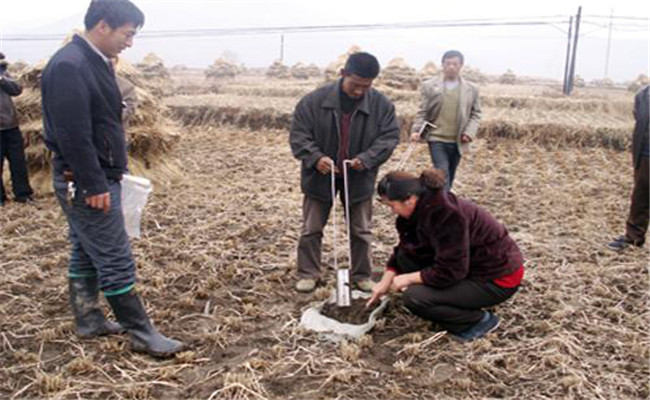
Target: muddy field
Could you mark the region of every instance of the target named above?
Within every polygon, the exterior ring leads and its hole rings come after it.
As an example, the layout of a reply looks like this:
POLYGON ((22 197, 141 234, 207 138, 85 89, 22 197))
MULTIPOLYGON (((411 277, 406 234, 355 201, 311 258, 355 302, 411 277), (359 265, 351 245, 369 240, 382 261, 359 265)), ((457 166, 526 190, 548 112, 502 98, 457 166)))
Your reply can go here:
MULTIPOLYGON (((143 224, 143 239, 132 242, 140 280, 138 287, 156 324, 162 332, 189 344, 190 350, 164 362, 130 352, 126 335, 84 341, 73 335, 72 317, 67 304, 67 245, 65 220, 51 195, 39 194, 35 207, 10 203, 0 211, 0 398, 113 399, 330 399, 426 399, 443 398, 584 399, 640 399, 649 397, 650 322, 647 248, 619 254, 607 251, 604 244, 623 231, 632 179, 628 152, 609 147, 552 146, 533 140, 516 140, 494 136, 479 140, 460 166, 454 191, 484 206, 507 226, 525 254, 527 271, 521 292, 496 310, 503 319, 499 330, 471 344, 459 344, 407 313, 397 295, 374 330, 357 342, 328 343, 297 326, 303 308, 328 296, 336 275, 329 269, 324 275, 329 285, 308 296, 292 291, 301 208, 298 162, 290 155, 286 130, 199 125, 182 128, 182 139, 166 158, 179 161, 180 173, 157 181, 143 224)), ((394 219, 386 208, 376 203, 373 232, 375 272, 378 276, 395 242, 394 219)), ((417 171, 431 164, 425 146, 421 144, 407 162, 407 169, 417 171)), ((382 171, 397 165, 407 146, 402 143, 382 171)), ((324 265, 331 265, 331 230, 326 231, 324 265)))

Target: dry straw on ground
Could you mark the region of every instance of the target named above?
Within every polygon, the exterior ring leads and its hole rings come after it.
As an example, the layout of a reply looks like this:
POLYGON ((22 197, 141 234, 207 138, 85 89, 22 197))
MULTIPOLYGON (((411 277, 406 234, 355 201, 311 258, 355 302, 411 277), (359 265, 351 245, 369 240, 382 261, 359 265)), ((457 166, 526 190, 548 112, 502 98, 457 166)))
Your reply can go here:
MULTIPOLYGON (((614 147, 572 139, 564 146, 566 128, 553 127, 552 121, 584 126, 591 120, 607 129, 629 129, 630 117, 616 107, 599 106, 578 114, 542 108, 541 103, 562 97, 552 95, 517 107, 486 107, 486 123, 503 121, 527 127, 533 119, 541 122, 538 133, 529 138, 488 134, 474 143, 472 152, 463 156, 454 186, 455 192, 478 203, 505 225, 526 256, 526 276, 518 294, 495 310, 503 321, 497 331, 471 344, 456 343, 442 332, 431 332, 429 324, 407 313, 397 294, 373 331, 356 342, 332 345, 301 329, 298 323, 303 308, 326 293, 325 288, 313 296, 296 294, 292 289, 303 199, 299 187, 299 163, 290 155, 286 129, 244 128, 227 120, 218 129, 213 122, 184 128, 183 140, 168 155, 182 160, 183 180, 156 187, 144 216, 143 239, 133 242, 140 280, 137 286, 158 329, 189 344, 191 349, 171 360, 161 362, 129 351, 125 335, 83 341, 74 336, 67 298, 65 270, 68 258, 65 221, 51 196, 41 196, 32 208, 9 202, 0 215, 0 398, 260 399, 434 399, 438 398, 579 399, 636 399, 649 397, 650 321, 647 249, 634 249, 617 255, 603 246, 624 228, 632 181, 629 154, 614 147)), ((387 208, 376 203, 373 218, 375 276, 379 275, 396 241, 393 216, 387 208)), ((264 112, 264 106, 288 117, 296 99, 262 98, 256 110, 245 106, 251 97, 242 95, 237 100, 217 98, 225 104, 238 104, 240 116, 264 112)), ((485 95, 540 96, 547 89, 502 86, 485 88, 485 95)), ((326 286, 333 288, 331 224, 324 233, 323 263, 326 286)), ((426 145, 419 144, 405 167, 416 172, 431 165, 426 145)), ((380 172, 380 176, 396 166, 408 147, 402 143, 380 172)), ((398 109, 413 110, 418 104, 411 100, 398 103, 398 109)), ((599 98, 594 91, 577 96, 579 101, 599 98)), ((603 101, 620 96, 606 91, 603 101)), ((184 98, 185 108, 195 102, 184 98)), ((628 103, 633 95, 624 91, 628 103)))
MULTIPOLYGON (((463 158, 454 189, 482 205, 506 225, 526 256, 526 276, 522 289, 496 312, 502 317, 501 327, 488 337, 464 346, 429 330, 429 325, 406 312, 397 296, 369 338, 339 346, 328 344, 297 327, 302 308, 313 299, 308 295, 296 295, 292 289, 296 246, 300 225, 299 163, 290 156, 285 131, 249 131, 236 128, 216 129, 204 126, 189 130, 174 155, 184 160, 185 181, 155 191, 144 218, 143 239, 133 243, 140 279, 138 286, 159 329, 186 342, 192 350, 163 363, 128 351, 126 336, 81 341, 72 334, 72 318, 68 310, 65 277, 67 254, 65 223, 52 198, 43 198, 34 209, 9 204, 0 216, 4 274, 0 274, 0 396, 10 398, 192 398, 266 399, 504 398, 627 399, 648 397, 648 330, 647 251, 635 250, 619 255, 603 249, 610 235, 623 230, 630 181, 609 172, 629 168, 627 153, 602 148, 549 150, 532 143, 496 138, 476 143, 475 152, 463 158)), ((378 203, 375 208, 373 257, 379 273, 396 240, 393 215, 378 203)), ((424 144, 410 158, 406 169, 417 171, 431 164, 424 144)), ((325 230, 324 265, 331 265, 331 233, 325 230)), ((382 171, 395 166, 407 147, 402 144, 382 171)), ((334 272, 327 268, 324 277, 331 288, 334 272)))

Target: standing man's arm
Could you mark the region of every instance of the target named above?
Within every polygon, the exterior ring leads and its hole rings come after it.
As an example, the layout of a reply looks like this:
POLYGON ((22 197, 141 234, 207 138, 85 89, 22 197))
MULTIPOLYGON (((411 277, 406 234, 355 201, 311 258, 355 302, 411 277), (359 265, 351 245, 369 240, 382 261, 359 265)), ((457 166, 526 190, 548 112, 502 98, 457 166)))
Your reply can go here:
POLYGON ((22 86, 14 80, 6 73, 0 73, 0 89, 6 93, 11 96, 19 96, 22 92, 22 86))
POLYGON ((46 106, 48 110, 48 118, 59 149, 61 154, 72 170, 77 187, 77 195, 85 198, 88 205, 94 208, 100 208, 107 211, 110 206, 110 200, 107 180, 99 162, 98 154, 93 141, 93 129, 90 105, 91 101, 90 94, 83 78, 83 73, 77 66, 67 63, 60 63, 50 73, 47 82, 43 82, 43 90, 48 92, 52 98, 46 106))
POLYGON ((378 167, 388 159, 399 142, 400 127, 395 114, 395 107, 392 103, 388 102, 379 112, 382 116, 379 123, 377 136, 368 149, 356 155, 352 167, 356 169, 373 169, 378 167))
POLYGON ((471 108, 469 116, 469 120, 466 126, 465 130, 461 135, 461 141, 464 143, 468 143, 474 140, 477 134, 482 114, 481 110, 479 97, 478 88, 473 90, 473 99, 471 108))
POLYGON ((427 83, 422 83, 420 90, 420 101, 418 110, 416 114, 414 122, 411 129, 411 141, 418 141, 424 139, 421 135, 421 131, 424 124, 429 113, 430 108, 431 104, 430 95, 427 83))
POLYGON ((314 120, 309 103, 309 98, 304 97, 296 106, 292 119, 290 131, 290 144, 293 156, 302 161, 307 168, 315 168, 320 172, 324 174, 330 173, 332 164, 332 160, 324 154, 318 146, 313 136, 314 128, 314 120))

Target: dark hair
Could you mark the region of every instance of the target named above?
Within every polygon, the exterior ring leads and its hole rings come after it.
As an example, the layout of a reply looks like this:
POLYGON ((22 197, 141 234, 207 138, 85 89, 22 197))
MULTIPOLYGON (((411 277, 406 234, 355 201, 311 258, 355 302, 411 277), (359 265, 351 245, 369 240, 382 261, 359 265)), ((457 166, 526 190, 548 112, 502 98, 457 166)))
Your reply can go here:
POLYGON ((91 30, 103 19, 113 30, 122 26, 128 23, 132 23, 137 29, 144 25, 145 18, 143 12, 134 4, 128 0, 92 0, 87 11, 84 19, 84 23, 86 30, 91 30))
POLYGON ((459 51, 455 50, 449 50, 444 53, 442 57, 442 63, 444 63, 445 59, 457 57, 459 58, 461 65, 464 65, 464 58, 463 54, 459 51))
POLYGON ((389 200, 394 201, 405 201, 411 196, 420 196, 427 190, 436 192, 445 186, 445 175, 444 171, 437 169, 427 169, 422 172, 419 178, 411 173, 403 171, 394 171, 389 173, 380 180, 377 190, 380 197, 385 197, 389 200))
POLYGON ((350 55, 347 60, 343 71, 348 74, 354 74, 365 79, 373 79, 378 76, 380 69, 379 63, 376 57, 366 52, 358 52, 350 55))

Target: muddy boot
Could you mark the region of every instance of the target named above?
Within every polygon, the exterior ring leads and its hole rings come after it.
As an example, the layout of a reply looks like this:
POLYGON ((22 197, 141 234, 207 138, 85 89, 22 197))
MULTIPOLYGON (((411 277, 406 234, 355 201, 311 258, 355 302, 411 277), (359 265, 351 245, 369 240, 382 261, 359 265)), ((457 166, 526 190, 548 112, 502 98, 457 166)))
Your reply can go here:
POLYGON ((88 338, 112 334, 119 334, 124 332, 124 329, 117 323, 106 320, 104 315, 99 305, 98 298, 99 291, 96 277, 69 278, 69 292, 70 304, 75 318, 76 334, 83 338, 88 338))
POLYGON ((162 358, 170 357, 179 352, 185 349, 184 344, 180 342, 166 337, 159 333, 151 323, 146 313, 146 311, 139 297, 133 289, 128 292, 123 294, 112 296, 108 296, 107 299, 111 305, 119 323, 125 328, 130 335, 132 340, 132 350, 138 352, 146 353, 155 357, 162 358))

